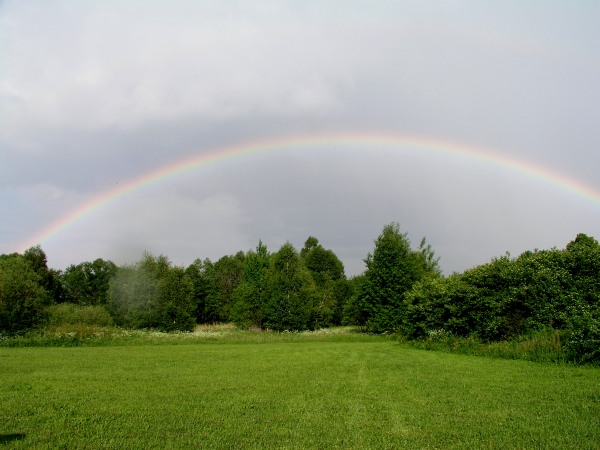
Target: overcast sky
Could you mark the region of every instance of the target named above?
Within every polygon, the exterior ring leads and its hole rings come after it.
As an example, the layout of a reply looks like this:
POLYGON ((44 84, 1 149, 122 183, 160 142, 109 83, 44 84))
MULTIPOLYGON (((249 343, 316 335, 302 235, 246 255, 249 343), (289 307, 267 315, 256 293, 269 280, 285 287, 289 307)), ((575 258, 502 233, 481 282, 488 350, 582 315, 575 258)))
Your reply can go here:
POLYGON ((119 197, 41 242, 51 267, 59 268, 100 257, 122 264, 137 261, 145 250, 167 256, 176 264, 187 265, 197 258, 215 260, 224 255, 254 248, 260 238, 274 252, 288 239, 299 249, 311 234, 342 258, 349 276, 364 271, 363 261, 385 224, 398 221, 416 247, 425 235, 441 260, 444 272, 462 271, 508 252, 515 256, 528 249, 563 247, 581 231, 600 239, 600 1, 434 1, 418 0, 312 1, 129 1, 3 0, 0 7, 0 254, 21 251, 40 232, 100 195, 147 172, 201 153, 278 138, 346 133, 412 136, 483 150, 562 174, 597 192, 596 201, 506 167, 449 154, 364 143, 359 146, 332 143, 272 151, 219 161, 119 197))

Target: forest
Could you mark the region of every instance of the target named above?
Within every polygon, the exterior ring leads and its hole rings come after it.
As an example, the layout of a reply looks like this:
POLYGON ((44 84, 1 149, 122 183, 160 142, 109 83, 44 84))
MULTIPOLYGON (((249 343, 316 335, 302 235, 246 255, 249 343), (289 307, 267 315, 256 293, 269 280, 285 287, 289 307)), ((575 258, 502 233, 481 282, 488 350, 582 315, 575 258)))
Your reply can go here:
POLYGON ((146 253, 134 264, 123 266, 101 259, 71 265, 62 271, 48 268, 46 254, 39 245, 22 252, 0 255, 0 336, 17 336, 62 320, 135 329, 154 329, 164 331, 192 331, 198 324, 234 322, 241 329, 283 331, 315 330, 340 325, 356 325, 365 333, 388 334, 409 342, 422 342, 449 338, 475 339, 484 343, 501 342, 541 332, 558 340, 569 362, 596 364, 600 361, 600 246, 597 240, 584 234, 577 235, 564 249, 532 250, 515 257, 505 255, 460 273, 443 276, 439 267, 439 259, 424 237, 416 248, 396 222, 385 226, 374 242, 374 250, 365 257, 365 271, 357 276, 346 278, 343 264, 333 251, 322 246, 316 237, 309 237, 299 251, 289 242, 272 252, 260 240, 255 249, 224 256, 216 261, 197 259, 187 267, 174 265, 166 256, 146 253))

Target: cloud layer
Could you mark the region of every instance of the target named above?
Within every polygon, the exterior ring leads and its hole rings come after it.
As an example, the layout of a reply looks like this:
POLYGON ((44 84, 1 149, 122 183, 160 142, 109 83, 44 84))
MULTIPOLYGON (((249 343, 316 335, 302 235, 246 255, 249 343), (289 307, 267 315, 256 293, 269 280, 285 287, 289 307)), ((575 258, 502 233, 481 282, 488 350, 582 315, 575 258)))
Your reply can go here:
MULTIPOLYGON (((599 6, 589 3, 506 2, 492 4, 369 1, 330 2, 262 1, 225 2, 7 1, 0 4, 0 38, 4 56, 0 68, 0 210, 0 252, 11 252, 57 220, 100 194, 147 172, 185 158, 221 148, 278 137, 343 132, 415 135, 487 149, 562 173, 600 192, 596 173, 600 163, 600 131, 595 122, 600 97, 599 6)), ((260 238, 274 250, 288 239, 298 247, 312 234, 341 257, 350 273, 362 272, 362 261, 384 224, 397 220, 415 243, 425 234, 440 257, 445 272, 460 271, 504 253, 564 245, 580 231, 598 236, 600 205, 509 170, 449 156, 382 151, 375 145, 353 148, 298 149, 224 161, 154 185, 100 208, 41 244, 56 268, 102 256, 123 263, 138 259, 144 249, 165 254, 179 264, 253 248, 260 238)))

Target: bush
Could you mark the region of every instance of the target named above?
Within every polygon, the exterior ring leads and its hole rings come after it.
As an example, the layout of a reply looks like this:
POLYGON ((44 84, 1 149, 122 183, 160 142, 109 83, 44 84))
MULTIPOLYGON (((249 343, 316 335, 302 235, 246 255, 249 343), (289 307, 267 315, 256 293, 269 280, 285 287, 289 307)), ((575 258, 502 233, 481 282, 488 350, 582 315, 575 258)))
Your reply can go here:
POLYGON ((469 355, 508 359, 516 359, 548 363, 566 363, 569 359, 562 344, 560 331, 546 328, 504 341, 492 342, 483 341, 475 334, 467 336, 458 336, 441 329, 431 331, 424 337, 403 342, 412 347, 428 350, 442 351, 469 355))
POLYGON ((600 247, 594 239, 581 234, 563 250, 528 251, 513 260, 508 256, 495 258, 491 262, 442 279, 425 280, 416 284, 404 295, 405 319, 397 329, 407 338, 424 338, 430 330, 444 330, 461 337, 475 335, 483 341, 492 342, 508 340, 547 328, 571 331, 570 347, 577 360, 594 360, 594 350, 597 346, 597 323, 600 301, 600 247))
POLYGON ((113 325, 113 321, 107 310, 101 306, 81 306, 69 303, 48 306, 45 310, 47 316, 46 325, 52 327, 58 327, 64 325, 81 325, 105 327, 113 325))
POLYGON ((573 319, 573 323, 565 343, 566 348, 568 353, 569 359, 578 363, 600 364, 600 319, 593 316, 590 312, 586 311, 573 319))

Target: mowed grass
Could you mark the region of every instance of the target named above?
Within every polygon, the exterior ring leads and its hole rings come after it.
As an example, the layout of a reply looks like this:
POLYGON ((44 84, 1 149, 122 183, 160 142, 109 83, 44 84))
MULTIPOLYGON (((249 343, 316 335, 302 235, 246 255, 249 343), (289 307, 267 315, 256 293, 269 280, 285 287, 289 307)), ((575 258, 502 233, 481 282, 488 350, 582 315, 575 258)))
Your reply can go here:
POLYGON ((600 448, 600 368, 552 365, 442 353, 408 348, 386 338, 342 339, 338 337, 330 340, 278 341, 274 339, 261 343, 208 343, 57 348, 0 348, 0 446, 7 448, 117 448, 122 449, 183 448, 557 448, 573 449, 600 448))

